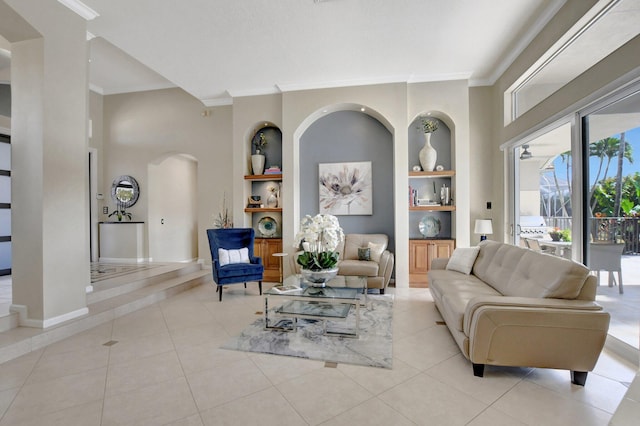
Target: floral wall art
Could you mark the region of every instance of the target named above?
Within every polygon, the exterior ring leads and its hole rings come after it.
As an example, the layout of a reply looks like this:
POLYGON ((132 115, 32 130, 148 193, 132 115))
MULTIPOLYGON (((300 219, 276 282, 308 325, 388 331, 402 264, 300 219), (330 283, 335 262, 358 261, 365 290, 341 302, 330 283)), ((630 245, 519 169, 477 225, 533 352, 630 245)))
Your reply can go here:
POLYGON ((372 169, 371 162, 349 162, 347 163, 331 163, 319 164, 319 209, 321 214, 344 215, 372 215, 372 169))

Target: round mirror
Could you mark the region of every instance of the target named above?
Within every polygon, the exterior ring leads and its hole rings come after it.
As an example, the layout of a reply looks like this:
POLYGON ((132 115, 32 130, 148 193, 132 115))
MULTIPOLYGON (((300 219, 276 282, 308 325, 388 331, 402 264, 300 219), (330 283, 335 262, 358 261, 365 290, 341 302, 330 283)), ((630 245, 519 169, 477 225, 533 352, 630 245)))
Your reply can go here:
POLYGON ((115 203, 121 208, 128 208, 134 205, 137 201, 139 197, 139 189, 137 181, 131 176, 124 175, 117 178, 113 181, 111 192, 111 196, 115 203))

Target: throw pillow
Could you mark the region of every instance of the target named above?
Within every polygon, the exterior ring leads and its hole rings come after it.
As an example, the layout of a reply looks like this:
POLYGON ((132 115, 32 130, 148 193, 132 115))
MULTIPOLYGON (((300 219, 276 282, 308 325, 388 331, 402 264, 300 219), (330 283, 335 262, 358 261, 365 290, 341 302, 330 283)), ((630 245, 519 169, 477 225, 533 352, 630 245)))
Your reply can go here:
POLYGON ((224 266, 228 264, 245 263, 250 263, 248 255, 248 249, 247 247, 239 249, 228 249, 230 250, 219 248, 218 253, 220 266, 224 266))
POLYGON ((380 263, 381 256, 385 249, 385 245, 383 244, 377 244, 370 242, 369 241, 368 246, 370 249, 370 256, 371 260, 377 262, 375 263, 380 263))
POLYGON ((368 247, 364 248, 358 248, 358 259, 362 261, 370 261, 371 259, 371 249, 368 247))
POLYGON ((455 271, 463 273, 468 275, 471 271, 479 252, 480 248, 478 247, 472 247, 468 248, 456 248, 453 253, 447 264, 446 269, 455 271))

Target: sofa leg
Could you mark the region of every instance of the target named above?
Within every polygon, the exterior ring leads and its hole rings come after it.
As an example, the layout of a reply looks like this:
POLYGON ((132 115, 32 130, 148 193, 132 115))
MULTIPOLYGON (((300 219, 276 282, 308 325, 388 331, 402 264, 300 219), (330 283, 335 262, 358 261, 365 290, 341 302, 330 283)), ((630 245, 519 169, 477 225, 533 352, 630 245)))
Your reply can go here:
POLYGON ((580 386, 584 386, 587 378, 588 372, 575 371, 571 371, 571 381, 572 383, 580 386))
POLYGON ((262 281, 260 281, 258 282, 259 286, 259 294, 262 295, 262 281))
POLYGON ((480 364, 472 363, 474 376, 479 377, 483 377, 484 369, 485 365, 484 364, 480 364))
POLYGON ((382 296, 383 295, 385 294, 385 290, 384 289, 380 289, 379 292, 382 296))
POLYGON ((218 287, 217 289, 219 292, 219 300, 221 303, 222 297, 222 286, 220 285, 216 286, 218 287))

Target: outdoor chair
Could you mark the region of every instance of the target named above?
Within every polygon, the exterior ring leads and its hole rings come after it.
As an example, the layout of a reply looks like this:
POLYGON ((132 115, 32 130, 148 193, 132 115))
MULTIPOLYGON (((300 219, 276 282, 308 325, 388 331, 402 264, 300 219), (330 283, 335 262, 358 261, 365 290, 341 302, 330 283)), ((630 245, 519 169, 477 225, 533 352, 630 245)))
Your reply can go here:
POLYGON ((255 231, 251 228, 231 228, 229 229, 208 229, 207 231, 212 259, 212 265, 213 279, 217 286, 216 290, 219 294, 219 301, 222 300, 223 285, 228 284, 244 283, 245 288, 248 281, 258 281, 260 295, 262 295, 262 284, 264 268, 260 257, 254 256, 254 245, 255 231))
POLYGON ((600 242, 589 243, 589 270, 596 272, 599 286, 600 282, 600 271, 607 271, 609 274, 609 287, 612 287, 615 283, 614 271, 618 273, 618 279, 619 293, 623 295, 623 284, 621 266, 621 259, 626 243, 600 242))

